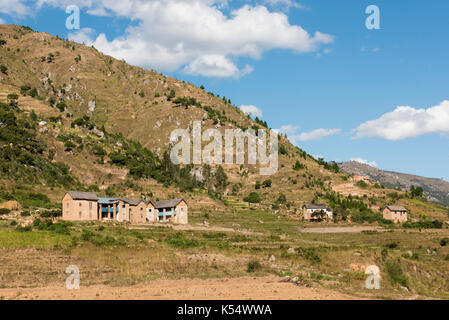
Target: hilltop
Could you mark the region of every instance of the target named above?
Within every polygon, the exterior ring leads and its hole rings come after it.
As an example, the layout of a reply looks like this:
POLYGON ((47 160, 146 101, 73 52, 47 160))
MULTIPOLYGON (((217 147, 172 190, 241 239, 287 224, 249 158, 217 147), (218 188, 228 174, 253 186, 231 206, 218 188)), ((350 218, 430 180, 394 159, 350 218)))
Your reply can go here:
MULTIPOLYGON (((49 196, 48 202, 57 204, 67 188, 91 190, 110 196, 119 194, 131 197, 145 197, 155 199, 179 196, 187 198, 197 210, 216 210, 224 212, 230 209, 256 207, 290 215, 298 212, 305 202, 323 202, 342 209, 341 218, 357 210, 376 210, 386 204, 394 203, 400 199, 418 214, 429 211, 426 205, 409 203, 405 193, 394 194, 391 189, 361 188, 353 184, 356 193, 339 193, 343 186, 347 186, 349 175, 341 172, 336 164, 314 158, 303 150, 291 144, 285 136, 279 135, 279 165, 277 173, 271 176, 260 176, 257 165, 188 166, 182 167, 173 165, 166 156, 171 146, 170 133, 175 129, 191 129, 194 121, 201 121, 203 129, 255 129, 269 127, 266 122, 248 117, 226 97, 222 97, 186 82, 175 79, 156 72, 133 66, 106 55, 93 48, 23 27, 3 24, 0 28, 0 64, 2 68, 0 78, 0 102, 4 103, 5 114, 13 113, 17 119, 29 122, 27 130, 39 146, 38 150, 31 150, 26 146, 19 146, 21 152, 41 157, 49 166, 38 166, 31 158, 25 163, 16 157, 3 159, 7 168, 0 177, 4 180, 3 200, 16 199, 23 190, 49 196), (64 176, 64 181, 47 179, 50 166, 57 166, 64 176), (12 171, 27 172, 36 179, 26 178, 22 175, 14 175, 12 171)), ((445 215, 445 208, 437 208, 429 214, 440 217, 445 215)), ((10 141, 5 136, 1 144, 6 148, 10 141)))
POLYGON ((438 202, 442 204, 449 205, 449 182, 441 179, 433 178, 428 178, 420 176, 390 171, 383 170, 358 162, 351 161, 349 162, 340 163, 339 165, 342 171, 349 174, 355 174, 368 176, 374 180, 390 188, 399 188, 405 191, 409 190, 411 186, 418 186, 423 188, 424 194, 428 200, 438 202))

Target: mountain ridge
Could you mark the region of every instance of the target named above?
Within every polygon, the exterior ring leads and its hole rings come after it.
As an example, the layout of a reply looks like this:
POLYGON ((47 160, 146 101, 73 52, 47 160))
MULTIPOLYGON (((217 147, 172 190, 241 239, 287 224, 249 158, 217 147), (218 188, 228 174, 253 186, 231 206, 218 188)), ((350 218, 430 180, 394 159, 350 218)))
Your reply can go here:
POLYGON ((445 180, 437 178, 430 178, 417 175, 385 170, 377 168, 355 161, 350 161, 348 162, 338 163, 343 172, 350 174, 366 175, 380 183, 388 187, 394 188, 398 187, 405 191, 409 190, 411 186, 419 186, 423 188, 424 194, 429 200, 438 202, 449 206, 449 182, 445 180))

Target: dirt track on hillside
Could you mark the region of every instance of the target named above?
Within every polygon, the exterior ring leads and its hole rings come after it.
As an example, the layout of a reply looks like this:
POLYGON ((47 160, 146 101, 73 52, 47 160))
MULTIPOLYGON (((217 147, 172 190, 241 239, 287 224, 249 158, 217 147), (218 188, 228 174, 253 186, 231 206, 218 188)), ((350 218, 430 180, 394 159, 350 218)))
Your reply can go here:
POLYGON ((324 300, 328 299, 337 300, 357 299, 358 298, 334 291, 326 289, 301 286, 287 282, 282 282, 282 278, 275 276, 267 276, 263 277, 245 277, 239 278, 201 279, 156 280, 134 286, 114 287, 103 285, 97 285, 86 287, 81 286, 79 290, 67 290, 63 284, 53 285, 42 288, 6 288, 0 289, 0 296, 4 299, 49 299, 53 300, 66 299, 103 299, 120 300, 124 299, 141 300, 178 299, 185 300, 220 299, 260 299, 275 300, 280 299, 309 300, 324 300))
POLYGON ((363 226, 353 226, 351 227, 328 227, 298 228, 299 231, 303 233, 358 233, 364 231, 379 231, 377 232, 387 231, 387 230, 379 227, 363 226))
MULTIPOLYGON (((211 225, 205 226, 200 224, 194 225, 186 224, 188 225, 152 225, 152 226, 164 228, 162 227, 168 227, 178 231, 200 231, 223 232, 231 232, 240 233, 246 235, 263 235, 263 233, 242 229, 236 229, 225 227, 213 226, 209 226, 211 225)), ((139 225, 137 226, 132 226, 128 229, 141 230, 145 230, 148 225, 139 225)))

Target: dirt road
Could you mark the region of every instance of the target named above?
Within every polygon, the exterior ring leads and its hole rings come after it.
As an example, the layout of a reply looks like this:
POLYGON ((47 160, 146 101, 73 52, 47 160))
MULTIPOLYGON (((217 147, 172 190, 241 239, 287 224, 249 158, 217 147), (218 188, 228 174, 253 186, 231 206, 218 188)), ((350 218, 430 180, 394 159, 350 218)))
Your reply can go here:
POLYGON ((299 231, 305 233, 358 233, 364 231, 379 231, 377 232, 387 231, 384 229, 379 227, 361 226, 355 226, 351 227, 325 227, 319 228, 321 227, 315 228, 298 228, 299 231))
POLYGON ((262 277, 254 277, 207 279, 156 280, 134 286, 114 287, 103 285, 97 285, 86 287, 81 286, 79 290, 67 290, 63 284, 57 284, 42 288, 0 288, 0 298, 5 299, 110 299, 129 299, 138 300, 147 299, 151 300, 166 299, 183 299, 187 300, 202 299, 266 299, 270 300, 287 299, 303 300, 307 299, 318 300, 330 299, 337 300, 355 299, 357 298, 334 291, 320 288, 313 288, 300 286, 287 282, 282 282, 282 278, 275 276, 266 276, 262 277))

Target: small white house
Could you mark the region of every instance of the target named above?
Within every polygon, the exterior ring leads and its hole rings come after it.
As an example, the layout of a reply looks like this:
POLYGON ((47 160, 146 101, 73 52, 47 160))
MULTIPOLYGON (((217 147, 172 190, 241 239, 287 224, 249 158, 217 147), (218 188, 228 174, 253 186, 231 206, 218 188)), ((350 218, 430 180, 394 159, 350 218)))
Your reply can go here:
POLYGON ((303 207, 303 216, 305 220, 312 220, 329 219, 327 218, 332 219, 333 215, 332 209, 322 204, 305 204, 303 207))

